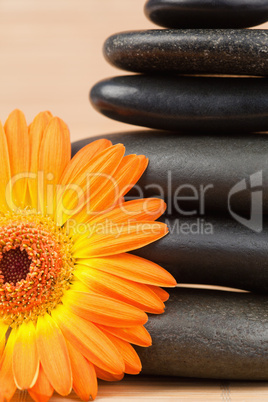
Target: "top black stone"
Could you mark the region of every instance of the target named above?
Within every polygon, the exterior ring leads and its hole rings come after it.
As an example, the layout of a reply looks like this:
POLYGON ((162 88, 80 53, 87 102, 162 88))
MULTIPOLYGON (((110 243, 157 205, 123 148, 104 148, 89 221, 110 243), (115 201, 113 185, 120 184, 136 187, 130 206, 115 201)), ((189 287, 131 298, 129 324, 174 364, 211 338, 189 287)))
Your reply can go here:
POLYGON ((263 23, 268 20, 268 0, 177 0, 148 0, 145 6, 145 13, 149 19, 158 25, 170 28, 245 28, 255 26, 263 23))

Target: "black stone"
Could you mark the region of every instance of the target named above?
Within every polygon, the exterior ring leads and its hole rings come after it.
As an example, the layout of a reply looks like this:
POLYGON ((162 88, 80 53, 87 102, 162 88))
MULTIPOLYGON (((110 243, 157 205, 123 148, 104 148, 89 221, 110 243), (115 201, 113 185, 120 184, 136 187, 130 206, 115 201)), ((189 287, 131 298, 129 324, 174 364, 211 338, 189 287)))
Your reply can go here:
POLYGON ((175 289, 170 291, 171 297, 167 304, 166 313, 159 316, 150 316, 146 326, 152 335, 153 345, 148 348, 136 347, 143 365, 143 374, 176 376, 238 380, 268 380, 268 297, 251 294, 189 289, 175 289))
POLYGON ((171 130, 180 130, 196 132, 212 132, 216 133, 232 131, 239 132, 268 131, 268 78, 250 78, 173 77, 135 75, 116 77, 99 82, 92 88, 90 96, 93 106, 100 112, 110 118, 130 124, 153 128, 171 130))
POLYGON ((128 71, 141 72, 168 72, 184 74, 213 74, 236 75, 253 75, 257 76, 268 75, 268 30, 208 29, 181 29, 177 30, 155 30, 127 32, 116 34, 107 39, 104 46, 104 53, 108 61, 117 67, 128 71))
MULTIPOLYGON (((257 172, 262 171, 263 179, 263 212, 268 215, 268 138, 266 134, 237 135, 230 133, 226 135, 207 134, 193 135, 147 130, 104 135, 86 139, 77 142, 72 145, 73 154, 91 141, 101 138, 108 138, 114 143, 123 143, 126 147, 126 154, 145 154, 149 159, 149 165, 138 184, 141 190, 141 196, 148 197, 164 197, 168 204, 167 214, 183 214, 188 213, 189 216, 206 215, 213 213, 230 216, 228 209, 228 196, 233 186, 245 179, 248 188, 240 192, 230 198, 231 207, 234 212, 250 215, 251 207, 251 191, 249 183, 250 176, 257 172), (196 189, 198 193, 198 199, 194 200, 194 193, 183 187, 189 185, 196 189), (185 202, 177 198, 189 195, 193 199, 185 202), (204 193, 204 205, 202 206, 201 188, 205 189, 211 185, 204 193)), ((140 196, 139 192, 134 189, 129 194, 133 197, 140 196)))
POLYGON ((170 28, 245 28, 262 24, 268 20, 268 4, 267 0, 220 0, 216 1, 210 0, 148 0, 145 6, 145 13, 149 19, 158 25, 170 28))
POLYGON ((212 216, 207 215, 202 217, 180 217, 164 216, 159 219, 168 225, 170 234, 161 239, 145 247, 136 250, 132 253, 155 262, 167 269, 175 278, 178 283, 193 284, 215 285, 251 291, 258 293, 268 293, 268 223, 266 218, 262 231, 258 233, 244 226, 230 217, 212 216))

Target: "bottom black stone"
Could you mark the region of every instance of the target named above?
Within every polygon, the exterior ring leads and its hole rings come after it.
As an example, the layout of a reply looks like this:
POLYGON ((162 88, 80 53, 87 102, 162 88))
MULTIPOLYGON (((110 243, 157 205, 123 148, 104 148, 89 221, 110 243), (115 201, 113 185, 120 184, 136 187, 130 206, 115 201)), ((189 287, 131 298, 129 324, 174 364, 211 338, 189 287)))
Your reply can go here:
POLYGON ((143 365, 142 374, 175 376, 218 379, 245 380, 268 380, 268 297, 248 293, 237 293, 212 290, 178 288, 170 290, 170 299, 167 303, 166 312, 162 315, 151 315, 146 327, 152 335, 153 345, 148 348, 136 347, 143 365))

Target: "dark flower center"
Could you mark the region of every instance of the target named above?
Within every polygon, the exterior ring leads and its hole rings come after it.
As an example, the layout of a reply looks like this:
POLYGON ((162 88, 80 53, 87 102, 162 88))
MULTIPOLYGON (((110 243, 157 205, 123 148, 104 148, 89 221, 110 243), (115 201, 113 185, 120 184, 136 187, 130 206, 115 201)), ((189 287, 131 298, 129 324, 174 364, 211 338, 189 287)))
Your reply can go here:
POLYGON ((32 261, 29 257, 28 253, 23 249, 22 251, 19 247, 11 250, 4 252, 2 258, 0 262, 0 269, 1 273, 4 277, 4 283, 11 283, 15 284, 23 279, 27 279, 26 278, 30 268, 31 262, 32 261))

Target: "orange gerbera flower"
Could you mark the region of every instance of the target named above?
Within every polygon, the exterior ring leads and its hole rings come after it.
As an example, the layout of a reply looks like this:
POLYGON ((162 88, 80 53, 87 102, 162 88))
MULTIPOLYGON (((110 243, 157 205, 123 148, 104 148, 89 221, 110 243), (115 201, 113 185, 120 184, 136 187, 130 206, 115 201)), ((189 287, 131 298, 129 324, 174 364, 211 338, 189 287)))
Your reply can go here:
POLYGON ((121 379, 125 373, 138 374, 141 369, 140 360, 130 343, 149 347, 151 339, 144 326, 147 320, 146 312, 159 314, 164 312, 164 302, 168 297, 167 293, 157 286, 175 286, 175 281, 172 276, 156 264, 132 255, 127 252, 157 240, 167 233, 166 225, 155 221, 165 210, 165 204, 161 200, 153 199, 124 202, 123 196, 135 184, 146 168, 148 160, 143 156, 132 155, 124 156, 124 145, 118 144, 113 146, 108 140, 95 141, 82 149, 71 159, 71 148, 68 128, 63 121, 47 112, 39 113, 28 128, 23 113, 15 109, 9 116, 4 127, 0 124, 0 339, 0 401, 10 400, 17 389, 27 390, 35 401, 48 401, 54 391, 66 396, 73 389, 82 400, 94 399, 97 393, 97 377, 108 381, 121 379))

